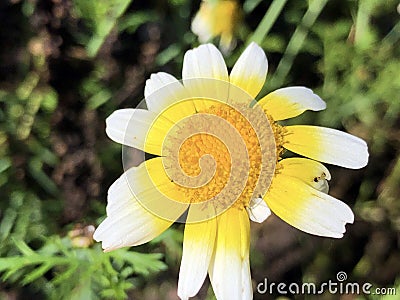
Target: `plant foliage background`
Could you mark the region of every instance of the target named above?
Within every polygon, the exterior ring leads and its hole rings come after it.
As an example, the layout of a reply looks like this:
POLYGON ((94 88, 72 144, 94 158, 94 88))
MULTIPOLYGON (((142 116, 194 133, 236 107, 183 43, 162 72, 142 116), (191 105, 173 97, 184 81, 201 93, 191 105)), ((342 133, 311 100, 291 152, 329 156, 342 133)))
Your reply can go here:
MULTIPOLYGON (((121 147, 106 137, 104 120, 115 109, 135 106, 142 99, 145 81, 152 72, 165 71, 180 77, 184 52, 199 43, 189 24, 200 5, 199 1, 169 0, 159 1, 113 0, 99 1, 77 0, 3 0, 0 6, 0 299, 176 299, 176 286, 181 253, 182 227, 177 225, 155 240, 143 246, 106 253, 90 237, 105 214, 107 188, 122 172, 121 147)), ((251 261, 254 285, 264 280, 279 282, 322 282, 336 278, 337 271, 345 271, 352 282, 369 282, 378 287, 395 287, 400 295, 400 55, 400 19, 398 1, 360 0, 315 0, 311 1, 283 0, 243 0, 243 21, 237 31, 237 46, 226 57, 230 68, 248 41, 257 41, 265 50, 269 59, 269 73, 263 93, 288 85, 304 85, 312 88, 327 102, 328 108, 322 113, 307 113, 295 121, 339 128, 359 136, 369 142, 370 162, 366 168, 356 171, 332 167, 331 194, 347 202, 355 210, 356 220, 343 239, 336 240, 311 236, 294 229, 273 216, 261 225, 253 224, 251 261)), ((326 295, 317 299, 381 299, 376 295, 326 295)), ((213 294, 206 282, 196 299, 213 299, 213 294)), ((255 295, 255 299, 272 299, 280 295, 255 295)), ((316 298, 302 295, 296 298, 316 298)))

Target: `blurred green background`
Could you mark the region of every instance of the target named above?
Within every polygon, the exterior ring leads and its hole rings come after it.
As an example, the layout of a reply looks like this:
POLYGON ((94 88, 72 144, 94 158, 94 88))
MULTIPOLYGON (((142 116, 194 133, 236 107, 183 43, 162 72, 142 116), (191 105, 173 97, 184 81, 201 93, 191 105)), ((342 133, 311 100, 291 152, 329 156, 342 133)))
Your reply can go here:
MULTIPOLYGON (((176 225, 154 241, 142 246, 103 254, 100 245, 90 239, 94 229, 104 217, 107 189, 122 172, 121 147, 107 138, 104 131, 106 117, 115 109, 135 106, 142 99, 145 80, 154 72, 166 71, 180 78, 184 52, 200 43, 190 29, 191 22, 199 7, 201 1, 59 0, 2 0, 0 7, 0 299, 177 299, 176 290, 181 253, 182 225, 176 225)), ((352 282, 370 282, 375 287, 397 288, 397 295, 386 299, 400 298, 400 48, 400 19, 398 1, 362 0, 357 1, 321 0, 308 1, 294 0, 247 0, 239 3, 243 10, 241 21, 235 31, 236 41, 225 55, 230 68, 248 42, 257 41, 266 51, 269 61, 269 73, 263 93, 288 85, 303 85, 312 88, 327 102, 328 108, 322 113, 307 112, 292 122, 328 126, 349 132, 365 139, 369 145, 370 161, 366 168, 355 171, 328 166, 332 174, 330 194, 348 203, 355 212, 355 224, 349 226, 343 239, 337 240, 312 236, 292 228, 273 215, 263 224, 252 224, 251 265, 254 285, 265 280, 276 282, 322 282, 336 279, 337 272, 344 271, 352 282)), ((382 299, 376 295, 325 295, 285 296, 300 299, 382 299)), ((196 299, 215 299, 207 280, 196 299)), ((279 294, 263 295, 255 293, 255 299, 275 299, 279 294)), ((218 36, 213 41, 218 45, 218 36)))

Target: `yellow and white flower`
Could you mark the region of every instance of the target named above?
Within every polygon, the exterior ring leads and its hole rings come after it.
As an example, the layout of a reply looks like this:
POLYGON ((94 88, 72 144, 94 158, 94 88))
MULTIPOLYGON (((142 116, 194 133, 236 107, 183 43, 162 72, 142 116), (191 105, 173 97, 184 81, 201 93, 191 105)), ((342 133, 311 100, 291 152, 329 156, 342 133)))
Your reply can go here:
POLYGON ((219 36, 220 38, 220 47, 223 52, 228 52, 234 43, 235 39, 234 40, 235 31, 240 24, 241 18, 241 9, 237 0, 203 0, 198 11, 195 16, 192 22, 191 27, 192 32, 197 35, 201 43, 209 42, 212 39, 219 36))
POLYGON ((182 83, 167 73, 154 73, 146 83, 145 98, 148 109, 124 109, 114 112, 107 120, 106 134, 114 141, 158 156, 126 171, 110 188, 108 194, 107 217, 96 230, 94 239, 101 242, 105 251, 146 243, 160 234, 186 213, 182 260, 179 274, 178 295, 182 300, 196 295, 208 273, 217 299, 252 299, 252 287, 249 263, 250 221, 263 222, 272 212, 291 225, 310 234, 336 238, 342 237, 347 223, 354 222, 354 215, 346 204, 327 194, 330 174, 327 168, 317 161, 353 169, 364 167, 369 159, 367 145, 362 139, 334 129, 311 126, 281 126, 276 122, 297 116, 307 110, 324 110, 327 104, 309 89, 297 86, 279 89, 267 95, 256 104, 252 100, 257 96, 265 82, 268 65, 265 52, 253 42, 244 51, 229 74, 221 53, 210 43, 186 52, 183 64, 182 83), (284 148, 305 157, 281 158, 284 148), (231 174, 235 172, 240 175, 229 189, 223 189, 231 183, 231 174), (214 162, 211 168, 206 168, 210 156, 214 162), (185 186, 194 179, 198 180, 195 186, 185 186), (206 169, 210 171, 204 180, 202 176, 206 169), (212 206, 203 206, 210 198, 212 206), (181 180, 180 171, 188 177, 181 180), (209 213, 214 208, 215 214, 209 213))

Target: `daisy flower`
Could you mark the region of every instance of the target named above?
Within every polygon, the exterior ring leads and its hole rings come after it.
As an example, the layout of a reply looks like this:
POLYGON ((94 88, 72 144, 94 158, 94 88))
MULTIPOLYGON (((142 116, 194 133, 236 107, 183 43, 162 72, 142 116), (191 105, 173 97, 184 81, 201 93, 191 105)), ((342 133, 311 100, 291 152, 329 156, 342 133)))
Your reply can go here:
POLYGON ((124 109, 115 111, 107 120, 106 132, 111 139, 126 146, 137 148, 157 156, 129 169, 110 187, 108 194, 107 217, 96 230, 94 239, 101 242, 105 251, 146 243, 163 232, 176 221, 185 222, 183 252, 178 281, 178 296, 184 300, 197 294, 208 273, 217 300, 253 299, 249 261, 250 221, 262 222, 273 212, 285 222, 307 233, 326 237, 339 238, 343 236, 346 224, 354 221, 352 210, 344 203, 327 194, 330 172, 321 162, 356 169, 364 167, 369 159, 367 145, 362 139, 334 129, 303 125, 282 126, 277 122, 295 117, 307 110, 318 111, 326 108, 325 102, 308 88, 297 86, 278 89, 256 102, 255 98, 263 87, 269 66, 264 51, 254 42, 245 49, 229 74, 222 55, 214 45, 206 44, 185 52, 181 82, 167 73, 155 73, 147 80, 144 93, 147 109, 124 109), (282 158, 285 149, 303 156, 282 158))
POLYGON ((241 8, 236 0, 203 0, 198 11, 195 16, 192 22, 191 27, 192 32, 198 36, 200 42, 204 43, 209 41, 213 38, 220 36, 220 41, 219 45, 223 52, 228 52, 232 47, 234 43, 234 34, 235 30, 240 23, 241 15, 241 8))

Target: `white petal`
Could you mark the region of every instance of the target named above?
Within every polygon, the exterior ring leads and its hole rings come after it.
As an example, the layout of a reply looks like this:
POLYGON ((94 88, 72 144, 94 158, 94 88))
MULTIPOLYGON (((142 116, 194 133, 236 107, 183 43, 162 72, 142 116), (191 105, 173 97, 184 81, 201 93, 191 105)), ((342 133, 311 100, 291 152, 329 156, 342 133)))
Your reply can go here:
POLYGON ((138 167, 134 167, 129 169, 117 180, 111 185, 108 192, 107 217, 100 225, 97 229, 94 235, 94 239, 102 242, 103 250, 108 251, 127 246, 136 246, 147 242, 159 235, 164 231, 187 209, 187 205, 181 203, 171 204, 163 190, 173 188, 173 185, 167 177, 152 169, 162 167, 161 158, 155 158, 145 162, 138 167), (157 206, 164 212, 162 217, 149 208, 157 206), (159 182, 152 182, 146 172, 152 172, 153 176, 157 175, 159 182))
MULTIPOLYGON (((153 106, 158 107, 159 103, 148 103, 147 101, 147 97, 161 88, 168 85, 173 84, 179 83, 179 81, 173 76, 167 73, 163 72, 159 72, 159 73, 152 74, 148 80, 146 80, 145 90, 144 92, 148 108, 148 109, 153 111, 158 112, 159 110, 153 110, 151 106, 153 106)), ((160 110, 163 111, 164 108, 160 110)))
POLYGON ((242 261, 241 272, 242 283, 241 298, 239 299, 246 299, 250 300, 253 299, 252 281, 251 279, 250 264, 249 259, 246 259, 242 261))
POLYGON ((265 54, 262 48, 257 45, 256 43, 252 42, 245 50, 241 55, 235 64, 230 74, 230 82, 234 85, 239 87, 247 92, 251 97, 255 98, 261 90, 264 84, 268 69, 268 62, 265 54))
POLYGON ((107 208, 108 216, 99 226, 96 230, 93 237, 97 241, 102 241, 102 246, 105 251, 109 251, 127 246, 136 246, 148 242, 166 230, 173 222, 163 220, 148 212, 134 196, 124 178, 120 177, 110 188, 108 196, 109 202, 107 208))
POLYGON ((332 197, 309 186, 299 179, 278 173, 275 177, 268 192, 265 197, 265 200, 272 211, 287 223, 305 232, 316 235, 337 238, 341 238, 345 230, 345 223, 353 223, 354 217, 352 210, 344 203, 332 197))
MULTIPOLYGON (((227 69, 222 55, 214 45, 210 44, 206 44, 186 52, 184 58, 182 76, 184 85, 192 98, 203 98, 216 100, 224 102, 228 101, 229 89, 229 79, 227 69)), ((205 109, 210 105, 207 102, 195 101, 196 111, 201 111, 205 109)))
POLYGON ((245 207, 249 215, 249 218, 253 221, 259 223, 261 223, 267 219, 271 214, 271 212, 268 206, 262 198, 257 198, 251 200, 249 207, 245 207))
POLYGON ((344 132, 335 129, 313 126, 298 125, 294 126, 285 126, 286 132, 284 138, 284 147, 289 150, 305 156, 319 161, 336 165, 352 169, 357 169, 366 166, 368 162, 368 148, 366 142, 359 138, 344 132))
POLYGON ((207 78, 220 80, 229 81, 228 72, 222 55, 218 49, 214 45, 210 44, 205 44, 196 48, 189 50, 185 53, 183 65, 182 76, 183 80, 194 78, 207 78))
POLYGON ((304 87, 297 86, 293 87, 282 88, 272 92, 259 101, 259 103, 275 121, 277 121, 295 117, 307 110, 319 111, 326 108, 326 103, 317 95, 313 93, 313 91, 304 87))
POLYGON ((249 262, 250 225, 246 211, 231 208, 218 217, 218 229, 214 255, 211 262, 209 272, 211 283, 217 299, 242 300, 248 300, 253 298, 249 262))
POLYGON ((164 118, 159 118, 157 114, 143 109, 122 109, 113 112, 106 120, 106 133, 113 141, 148 152, 153 154, 160 155, 162 146, 163 138, 166 134, 168 130, 173 124, 164 118))
MULTIPOLYGON (((183 85, 174 77, 168 73, 160 72, 152 75, 146 82, 145 89, 145 97, 147 106, 149 110, 156 113, 160 113, 180 101, 186 100, 189 97, 187 92, 183 85)), ((179 109, 176 110, 163 116, 174 122, 179 120, 196 112, 195 107, 192 103, 187 103, 187 105, 180 105, 179 109)))
POLYGON ((98 242, 102 241, 102 246, 105 251, 111 251, 122 247, 139 245, 147 242, 153 239, 159 235, 172 225, 172 222, 161 219, 150 213, 145 209, 141 205, 135 198, 129 198, 130 201, 120 204, 120 210, 119 214, 108 216, 99 226, 96 230, 93 237, 98 242))
POLYGON ((187 224, 185 225, 185 229, 183 245, 183 251, 178 284, 178 296, 182 299, 187 299, 196 295, 204 282, 210 262, 213 251, 217 228, 216 223, 216 217, 207 221, 197 223, 187 224))

